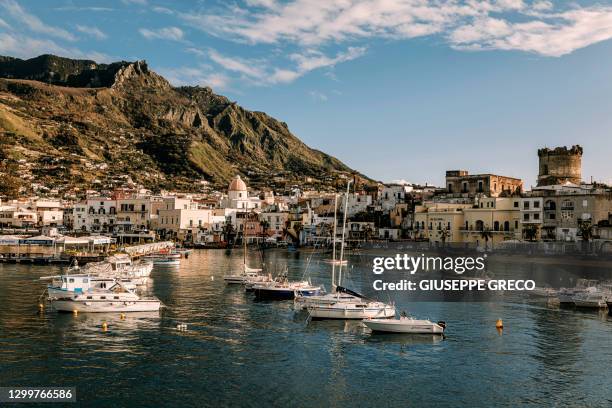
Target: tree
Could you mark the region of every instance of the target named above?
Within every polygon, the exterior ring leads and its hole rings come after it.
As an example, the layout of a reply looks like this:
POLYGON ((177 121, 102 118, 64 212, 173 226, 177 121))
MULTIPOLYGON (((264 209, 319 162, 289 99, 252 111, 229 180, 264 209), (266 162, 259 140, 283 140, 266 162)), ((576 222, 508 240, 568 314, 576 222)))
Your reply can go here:
POLYGON ((446 228, 440 231, 440 238, 442 242, 442 246, 445 247, 445 244, 447 239, 450 235, 450 232, 448 228, 446 228))
POLYGON ((592 223, 590 219, 584 220, 579 220, 578 225, 578 234, 582 239, 582 243, 583 251, 587 251, 589 242, 593 237, 593 227, 592 223))
POLYGON ((488 242, 489 240, 492 236, 491 230, 488 228, 482 228, 480 232, 481 237, 485 240, 485 249, 489 248, 488 247, 488 242))
POLYGON ((529 241, 533 241, 536 239, 537 235, 537 228, 534 224, 529 224, 524 227, 523 231, 525 239, 529 241))
POLYGON ((233 239, 235 235, 235 230, 233 225, 230 221, 226 221, 226 222, 223 229, 223 237, 225 242, 233 242, 233 239))
POLYGON ((260 223, 261 228, 262 226, 262 235, 265 237, 267 237, 267 233, 270 226, 269 222, 265 220, 261 220, 260 223))
POLYGON ((578 233, 582 240, 588 242, 593 238, 593 227, 592 223, 590 219, 586 219, 588 220, 579 220, 578 225, 579 229, 578 233))
POLYGON ((4 175, 0 177, 0 195, 5 196, 8 198, 18 198, 21 185, 21 179, 15 177, 8 174, 4 174, 4 175))

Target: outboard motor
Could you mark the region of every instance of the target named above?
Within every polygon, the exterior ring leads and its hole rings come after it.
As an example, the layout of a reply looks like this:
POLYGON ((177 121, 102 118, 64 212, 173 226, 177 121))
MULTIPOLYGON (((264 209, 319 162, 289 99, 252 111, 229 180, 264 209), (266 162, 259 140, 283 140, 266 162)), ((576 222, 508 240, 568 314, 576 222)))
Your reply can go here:
POLYGON ((438 321, 437 324, 445 330, 446 329, 446 325, 445 321, 438 321))

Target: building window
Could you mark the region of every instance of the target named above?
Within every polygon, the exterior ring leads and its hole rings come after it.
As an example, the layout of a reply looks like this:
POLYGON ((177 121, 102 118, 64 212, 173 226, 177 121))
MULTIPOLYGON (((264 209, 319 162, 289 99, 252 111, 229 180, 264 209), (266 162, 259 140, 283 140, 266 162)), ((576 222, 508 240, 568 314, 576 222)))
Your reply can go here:
POLYGON ((499 223, 500 222, 496 221, 494 223, 494 231, 499 231, 499 223))
POLYGON ((483 183, 482 181, 478 181, 478 192, 483 192, 483 183))
POLYGON ((518 208, 519 207, 519 203, 520 202, 516 201, 514 203, 514 208, 518 208))
POLYGON ((535 209, 536 208, 540 208, 540 202, 538 201, 534 201, 533 205, 535 209))
POLYGON ((533 215, 533 219, 535 220, 539 220, 539 215, 541 214, 537 213, 534 213, 533 215))
POLYGON ((515 227, 513 228, 518 229, 518 224, 519 224, 518 220, 515 220, 515 227))
POLYGON ((529 201, 524 201, 524 210, 529 210, 530 206, 529 205, 529 201))
POLYGON ((505 221, 504 224, 504 231, 509 231, 510 229, 510 225, 509 221, 505 221))
POLYGON ((449 183, 448 186, 448 192, 451 193, 452 193, 452 184, 449 183))
POLYGON ((525 221, 529 221, 529 214, 524 214, 523 219, 525 221))

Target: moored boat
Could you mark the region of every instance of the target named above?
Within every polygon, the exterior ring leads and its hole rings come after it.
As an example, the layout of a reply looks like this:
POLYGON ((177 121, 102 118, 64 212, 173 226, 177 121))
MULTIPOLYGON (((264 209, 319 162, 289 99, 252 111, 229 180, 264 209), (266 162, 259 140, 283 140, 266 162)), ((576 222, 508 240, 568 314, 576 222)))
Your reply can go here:
POLYGON ((435 323, 428 320, 421 320, 406 316, 403 316, 398 319, 366 319, 362 321, 368 328, 374 332, 387 333, 423 334, 443 334, 447 325, 442 321, 435 323))
POLYGON ((92 313, 115 312, 145 312, 158 311, 162 306, 161 301, 153 297, 148 298, 142 297, 124 287, 121 283, 118 282, 110 288, 106 290, 98 290, 85 293, 76 293, 70 296, 58 297, 50 300, 52 308, 59 312, 77 312, 92 313))

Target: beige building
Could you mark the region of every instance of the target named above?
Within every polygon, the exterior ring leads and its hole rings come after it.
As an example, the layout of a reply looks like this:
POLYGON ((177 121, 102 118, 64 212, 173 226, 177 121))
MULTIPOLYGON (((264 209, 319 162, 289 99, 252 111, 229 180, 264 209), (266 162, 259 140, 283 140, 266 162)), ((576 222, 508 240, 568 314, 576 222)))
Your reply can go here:
POLYGON ((486 243, 490 246, 494 246, 503 241, 520 237, 520 212, 519 208, 521 197, 492 197, 478 199, 478 204, 472 208, 464 209, 464 224, 461 232, 462 236, 462 242, 474 243, 481 247, 486 243), (487 239, 482 231, 487 231, 487 239))
POLYGON ((491 174, 483 174, 471 175, 465 170, 450 170, 446 172, 446 189, 447 193, 458 196, 465 195, 465 196, 474 197, 477 195, 484 195, 490 197, 495 197, 499 196, 503 193, 507 195, 513 194, 522 191, 523 185, 521 179, 510 177, 491 174))
POLYGON ((464 224, 464 217, 463 210, 471 208, 473 204, 459 204, 428 202, 422 204, 415 207, 413 235, 417 239, 426 239, 432 242, 462 242, 462 235, 460 231, 464 224))

